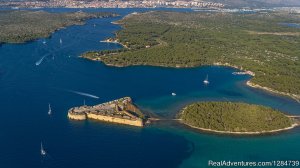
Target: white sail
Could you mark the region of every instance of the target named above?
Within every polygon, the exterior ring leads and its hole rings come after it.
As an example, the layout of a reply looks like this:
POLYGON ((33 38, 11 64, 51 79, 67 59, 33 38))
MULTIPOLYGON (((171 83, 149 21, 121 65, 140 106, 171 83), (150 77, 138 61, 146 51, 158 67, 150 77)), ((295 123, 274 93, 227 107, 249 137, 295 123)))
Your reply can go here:
POLYGON ((205 80, 202 82, 205 84, 209 84, 208 75, 207 75, 205 80))
POLYGON ((49 102, 49 106, 48 115, 51 115, 52 114, 52 110, 49 102))

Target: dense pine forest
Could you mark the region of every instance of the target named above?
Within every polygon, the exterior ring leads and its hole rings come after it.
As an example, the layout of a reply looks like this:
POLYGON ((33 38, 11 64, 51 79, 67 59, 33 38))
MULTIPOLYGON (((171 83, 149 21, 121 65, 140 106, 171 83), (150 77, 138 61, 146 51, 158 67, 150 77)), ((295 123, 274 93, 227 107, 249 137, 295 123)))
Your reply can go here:
POLYGON ((197 127, 202 128, 221 131, 240 132, 258 132, 275 130, 284 128, 292 126, 293 121, 282 113, 276 110, 267 107, 242 103, 224 102, 202 102, 200 103, 195 103, 188 106, 179 115, 183 122, 189 125, 197 127))
POLYGON ((85 19, 93 18, 114 16, 116 14, 109 13, 103 12, 105 13, 86 13, 82 12, 62 13, 50 13, 43 11, 13 11, 0 11, 0 43, 19 43, 34 40, 38 38, 42 38, 49 37, 52 32, 59 29, 67 26, 74 25, 83 24, 85 19))
POLYGON ((278 13, 266 13, 244 14, 221 13, 171 12, 146 12, 148 13, 132 14, 118 22, 125 28, 116 33, 116 39, 128 48, 114 51, 89 52, 84 54, 83 57, 95 60, 99 60, 109 65, 118 66, 145 65, 172 67, 193 67, 205 65, 225 64, 226 63, 239 67, 240 69, 253 71, 256 75, 251 81, 257 84, 290 94, 293 94, 300 99, 300 29, 286 26, 280 23, 300 23, 300 14, 278 13))

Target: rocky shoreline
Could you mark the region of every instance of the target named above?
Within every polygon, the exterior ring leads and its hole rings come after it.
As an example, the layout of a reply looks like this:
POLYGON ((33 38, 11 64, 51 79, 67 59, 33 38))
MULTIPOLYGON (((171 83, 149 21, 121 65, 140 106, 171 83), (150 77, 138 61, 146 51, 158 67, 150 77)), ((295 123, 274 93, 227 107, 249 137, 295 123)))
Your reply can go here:
MULTIPOLYGON (((148 64, 130 64, 126 65, 116 64, 108 64, 101 60, 100 56, 96 58, 92 58, 84 57, 83 58, 95 61, 100 61, 104 63, 105 65, 113 67, 119 67, 138 66, 156 66, 160 67, 179 68, 187 68, 198 67, 196 66, 183 66, 179 65, 173 66, 161 64, 154 64, 156 65, 148 64)), ((280 95, 289 97, 300 103, 300 95, 293 94, 282 92, 269 88, 270 87, 261 86, 252 82, 250 80, 246 82, 246 85, 250 87, 259 89, 280 95)), ((220 63, 218 62, 211 65, 216 66, 222 66, 234 68, 239 70, 242 72, 234 72, 235 74, 233 75, 249 75, 253 77, 255 76, 255 73, 249 70, 246 70, 234 65, 232 65, 228 63, 220 63)), ((118 42, 114 42, 114 43, 118 43, 122 45, 122 44, 118 42)), ((106 42, 108 41, 104 41, 102 42, 106 42)), ((110 42, 109 40, 108 42, 110 42)), ((209 66, 208 64, 207 66, 209 66)))
MULTIPOLYGON (((224 131, 212 129, 199 127, 191 125, 187 123, 180 117, 173 120, 177 120, 180 123, 193 129, 196 129, 207 132, 224 134, 239 135, 260 135, 265 134, 276 133, 293 129, 299 126, 300 126, 300 116, 296 116, 284 115, 289 118, 290 118, 292 122, 291 125, 284 128, 277 129, 266 131, 252 131, 248 132, 236 131, 224 131)), ((185 106, 178 115, 182 114, 187 110, 188 106, 185 106)))
POLYGON ((280 132, 290 130, 300 125, 296 123, 295 122, 292 126, 280 129, 273 130, 269 131, 253 132, 237 132, 225 131, 221 131, 209 129, 197 127, 181 122, 183 124, 192 128, 197 129, 203 131, 205 131, 215 133, 227 134, 240 135, 256 135, 267 134, 280 132))
MULTIPOLYGON (((159 63, 157 64, 141 62, 120 64, 112 62, 105 62, 105 60, 101 58, 103 56, 99 56, 95 58, 91 58, 83 56, 82 57, 84 58, 95 61, 100 61, 104 63, 105 65, 110 66, 118 67, 139 66, 156 66, 160 67, 179 68, 190 68, 203 66, 204 65, 199 65, 193 64, 185 65, 181 64, 175 65, 159 63)), ((273 93, 284 96, 286 96, 295 100, 300 103, 300 95, 298 95, 290 93, 281 92, 271 88, 257 84, 254 83, 249 80, 246 84, 247 86, 264 90, 273 93)), ((224 66, 234 68, 240 70, 240 72, 235 72, 232 74, 237 75, 249 75, 253 77, 255 77, 255 72, 245 69, 241 66, 237 66, 229 63, 215 62, 211 64, 207 64, 207 66, 213 65, 216 66, 224 66)), ((117 33, 115 38, 109 38, 100 42, 117 43, 121 45, 126 49, 130 49, 129 47, 124 44, 121 43, 117 37, 117 33)), ((134 15, 138 15, 141 13, 134 13, 136 12, 129 14, 124 17, 120 20, 111 23, 113 24, 122 25, 121 21, 122 22, 125 19, 134 15)), ((112 55, 116 53, 110 53, 112 55)))
POLYGON ((280 95, 289 97, 293 99, 299 103, 300 103, 300 95, 286 93, 284 92, 280 92, 273 89, 267 87, 261 86, 252 82, 250 80, 246 82, 246 85, 253 88, 259 89, 273 93, 280 95))
MULTIPOLYGON (((300 103, 300 95, 293 94, 277 91, 273 89, 267 87, 261 86, 250 81, 250 80, 246 82, 246 84, 247 86, 259 89, 280 95, 289 97, 300 103)), ((101 58, 94 58, 82 57, 84 58, 95 61, 100 61, 104 63, 105 65, 113 67, 119 67, 138 66, 157 66, 161 67, 178 68, 188 68, 197 67, 195 66, 182 66, 178 65, 174 66, 169 66, 161 64, 160 65, 142 64, 132 64, 128 65, 114 64, 108 64, 102 61, 101 58)), ((238 75, 242 74, 245 75, 249 75, 253 77, 255 76, 255 73, 251 71, 247 70, 240 69, 238 66, 235 66, 228 64, 215 63, 212 65, 217 66, 222 66, 229 67, 241 70, 243 72, 237 72, 238 75)), ((122 45, 121 42, 120 44, 122 45)))
POLYGON ((132 99, 129 97, 125 97, 119 99, 104 103, 92 106, 82 105, 84 106, 70 108, 68 112, 68 118, 74 120, 80 120, 93 119, 108 122, 128 125, 140 127, 144 127, 144 116, 138 108, 134 105, 133 106, 132 99))
MULTIPOLYGON (((300 103, 300 95, 292 94, 278 91, 268 87, 262 86, 259 85, 254 83, 250 80, 246 82, 246 85, 250 87, 259 89, 273 93, 291 98, 300 103)), ((255 76, 255 73, 251 71, 247 70, 244 69, 235 65, 232 65, 228 63, 223 63, 218 62, 213 64, 213 65, 220 66, 225 66, 233 68, 238 69, 243 72, 240 74, 245 74, 249 75, 253 77, 255 76)), ((241 72, 237 72, 238 75, 241 72)))
POLYGON ((7 11, 1 13, 1 19, 0 28, 2 25, 2 30, 0 34, 0 44, 20 44, 29 42, 37 40, 43 38, 47 38, 51 37, 53 33, 60 30, 70 26, 77 25, 82 25, 86 24, 86 20, 97 18, 115 17, 119 15, 113 13, 103 12, 84 12, 80 11, 76 12, 70 12, 58 14, 50 13, 42 10, 34 11, 19 10, 11 12, 7 11), (36 20, 30 24, 25 21, 27 19, 32 20, 36 20), (22 29, 19 29, 18 26, 22 26, 22 29))
MULTIPOLYGON (((271 88, 259 85, 254 83, 250 80, 246 82, 246 85, 250 87, 259 89, 273 93, 280 95, 289 97, 295 100, 300 103, 300 95, 292 94, 278 91, 271 88)), ((241 70, 243 73, 241 74, 246 74, 251 76, 254 77, 255 75, 255 73, 251 71, 247 70, 244 69, 235 65, 232 65, 228 63, 224 63, 216 62, 218 63, 214 63, 214 65, 219 66, 225 66, 230 67, 241 70)), ((239 73, 238 71, 237 74, 239 73)))

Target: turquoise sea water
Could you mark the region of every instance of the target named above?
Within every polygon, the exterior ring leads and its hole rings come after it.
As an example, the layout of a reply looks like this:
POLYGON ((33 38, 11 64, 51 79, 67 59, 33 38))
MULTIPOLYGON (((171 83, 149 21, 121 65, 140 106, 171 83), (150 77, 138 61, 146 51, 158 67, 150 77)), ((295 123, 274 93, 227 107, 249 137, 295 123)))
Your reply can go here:
MULTIPOLYGON (((159 122, 144 128, 138 128, 105 123, 94 121, 72 121, 65 117, 69 108, 83 104, 84 99, 87 105, 92 105, 125 96, 131 96, 139 107, 166 119, 173 118, 181 107, 191 102, 203 100, 223 100, 240 101, 269 106, 283 111, 289 114, 300 114, 300 104, 290 99, 273 95, 245 86, 249 76, 233 76, 234 69, 222 67, 209 67, 179 69, 143 66, 121 68, 109 67, 97 62, 88 61, 78 57, 81 53, 91 50, 112 49, 122 47, 117 44, 99 43, 103 39, 113 36, 113 32, 119 30, 119 26, 111 24, 111 21, 117 20, 128 13, 135 11, 142 11, 142 9, 89 9, 93 11, 111 11, 121 14, 120 18, 90 19, 85 26, 71 26, 56 32, 43 44, 44 39, 22 44, 3 44, 0 48, 0 150, 0 168, 47 167, 53 168, 78 167, 92 168, 96 167, 113 168, 129 167, 127 168, 142 167, 180 168, 207 167, 208 160, 260 161, 285 160, 300 160, 300 128, 281 133, 263 136, 231 136, 212 134, 190 129, 175 122, 159 122), (78 95, 72 91, 88 93, 100 97, 95 99, 78 95), (41 140, 48 154, 46 157, 41 157, 39 152, 41 140), (48 103, 51 103, 53 114, 51 118, 47 115, 48 103), (208 73, 210 84, 205 87, 202 82, 208 73), (172 91, 176 93, 175 97, 171 96, 172 91), (59 43, 60 37, 63 42, 59 43)), ((77 9, 45 9, 52 12, 63 12, 77 9)))

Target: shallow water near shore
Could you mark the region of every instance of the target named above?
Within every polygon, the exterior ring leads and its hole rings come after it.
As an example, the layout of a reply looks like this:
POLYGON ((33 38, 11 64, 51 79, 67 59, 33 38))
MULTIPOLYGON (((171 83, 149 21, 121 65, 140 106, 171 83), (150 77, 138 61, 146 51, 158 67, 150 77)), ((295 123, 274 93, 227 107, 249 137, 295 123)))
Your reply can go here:
MULTIPOLYGON (((114 18, 92 19, 82 26, 71 26, 56 32, 43 44, 44 39, 17 45, 11 44, 3 44, 0 48, 0 133, 0 168, 39 167, 48 167, 52 168, 69 167, 77 168, 82 167, 88 168, 97 167, 116 168, 125 167, 136 168, 143 167, 180 168, 207 167, 208 160, 258 161, 283 160, 300 160, 300 129, 296 128, 285 132, 262 136, 233 136, 212 134, 194 130, 173 122, 158 123, 142 128, 131 127, 93 121, 72 121, 67 118, 67 110, 74 106, 82 105, 84 100, 89 106, 125 96, 130 96, 141 109, 154 113, 163 118, 173 118, 184 105, 197 101, 217 100, 226 101, 238 101, 269 106, 291 114, 300 115, 300 104, 291 99, 274 95, 255 89, 247 87, 244 83, 251 77, 243 75, 232 75, 233 68, 210 66, 182 69, 142 66, 119 68, 105 66, 101 63, 86 60, 78 57, 81 53, 91 50, 116 49, 122 47, 117 44, 99 42, 111 36, 121 27, 110 23, 129 13, 136 11, 145 11, 150 9, 89 9, 93 11, 110 11, 120 13, 120 17, 114 18), (49 155, 41 157, 39 152, 41 140, 49 155), (99 99, 79 95, 71 91, 83 92, 99 97, 99 99), (47 116, 48 103, 51 103, 53 115, 47 116), (207 74, 211 83, 207 86, 202 84, 207 74), (35 63, 45 57, 37 67, 35 63), (171 92, 175 92, 178 96, 172 96, 171 92)), ((78 9, 46 9, 52 12, 76 11, 78 9)), ((175 10, 186 11, 181 9, 171 9, 175 10)))

